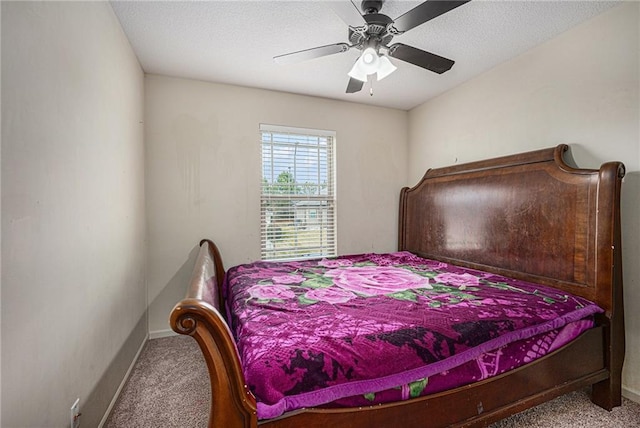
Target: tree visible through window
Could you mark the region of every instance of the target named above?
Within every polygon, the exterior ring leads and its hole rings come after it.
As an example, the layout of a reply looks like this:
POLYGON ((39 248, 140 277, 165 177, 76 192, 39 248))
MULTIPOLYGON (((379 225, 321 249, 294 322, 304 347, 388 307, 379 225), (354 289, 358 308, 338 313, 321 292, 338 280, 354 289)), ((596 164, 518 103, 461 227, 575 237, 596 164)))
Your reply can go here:
POLYGON ((334 132, 281 127, 261 124, 262 168, 261 207, 261 254, 263 260, 311 258, 315 257, 332 256, 336 254, 335 223, 335 189, 333 148, 335 137, 334 132))

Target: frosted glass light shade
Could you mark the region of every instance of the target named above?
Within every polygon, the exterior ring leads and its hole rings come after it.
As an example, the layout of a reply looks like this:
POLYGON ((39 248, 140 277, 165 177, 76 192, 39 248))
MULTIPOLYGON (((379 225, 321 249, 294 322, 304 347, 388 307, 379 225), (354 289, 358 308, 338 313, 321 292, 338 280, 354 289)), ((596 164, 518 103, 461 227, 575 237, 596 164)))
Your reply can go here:
POLYGON ((379 56, 373 48, 366 48, 361 55, 359 60, 361 69, 367 74, 372 74, 376 72, 378 68, 380 61, 379 56))
POLYGON ((397 69, 397 67, 391 63, 391 61, 385 56, 381 56, 379 59, 379 65, 377 71, 377 80, 381 80, 386 77, 397 69))
POLYGON ((386 56, 378 56, 374 48, 366 48, 363 52, 354 65, 348 75, 353 78, 363 82, 367 82, 367 76, 371 74, 377 73, 377 79, 380 80, 387 76, 397 69, 386 56))
POLYGON ((360 57, 354 65, 351 70, 348 74, 350 77, 356 79, 360 81, 365 82, 367 81, 367 73, 363 71, 361 67, 359 65, 360 61, 360 57))

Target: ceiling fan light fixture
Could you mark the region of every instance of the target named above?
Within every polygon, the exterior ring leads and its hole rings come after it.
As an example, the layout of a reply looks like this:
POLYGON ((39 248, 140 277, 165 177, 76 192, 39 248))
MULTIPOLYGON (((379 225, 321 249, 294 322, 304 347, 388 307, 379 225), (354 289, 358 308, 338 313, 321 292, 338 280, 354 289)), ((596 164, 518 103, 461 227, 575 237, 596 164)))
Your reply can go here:
POLYGON ((361 59, 358 59, 348 74, 351 78, 364 82, 368 81, 367 80, 367 73, 363 71, 361 67, 359 66, 360 60, 361 59))
POLYGON ((396 60, 403 61, 438 74, 441 74, 451 69, 455 61, 399 42, 390 44, 393 38, 469 2, 471 0, 423 0, 417 5, 394 20, 385 14, 380 13, 380 9, 386 0, 363 0, 359 7, 352 1, 336 1, 328 2, 333 10, 349 27, 349 41, 302 50, 274 57, 275 62, 284 64, 307 60, 345 52, 355 48, 362 51, 348 74, 350 79, 345 93, 359 92, 370 75, 377 75, 374 79, 382 80, 398 68, 387 58, 392 56, 396 60), (379 55, 379 49, 386 50, 387 57, 379 55), (356 26, 350 25, 356 22, 360 23, 356 26))
POLYGON ((371 74, 375 73, 378 69, 380 63, 380 59, 375 49, 369 47, 364 50, 358 61, 362 70, 367 74, 371 74))
POLYGON ((381 80, 383 79, 395 71, 398 68, 385 56, 380 56, 379 61, 379 65, 377 71, 377 80, 381 80))
MULTIPOLYGON (((352 78, 365 82, 367 81, 367 76, 376 73, 380 73, 380 66, 382 65, 381 58, 373 48, 366 48, 356 62, 348 74, 352 78)), ((389 60, 385 58, 387 64, 384 65, 385 70, 387 70, 389 64, 395 71, 395 67, 391 64, 389 60)), ((392 70, 383 75, 385 76, 394 70, 392 70)))

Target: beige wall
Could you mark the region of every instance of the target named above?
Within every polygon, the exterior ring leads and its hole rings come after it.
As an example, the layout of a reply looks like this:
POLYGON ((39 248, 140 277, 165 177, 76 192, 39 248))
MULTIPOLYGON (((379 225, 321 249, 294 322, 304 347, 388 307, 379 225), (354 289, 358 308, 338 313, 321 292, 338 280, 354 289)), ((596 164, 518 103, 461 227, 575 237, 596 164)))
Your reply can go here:
POLYGON ((70 407, 76 398, 81 398, 82 426, 97 426, 135 354, 146 336, 144 265, 145 242, 143 118, 143 72, 108 2, 2 2, 2 303, 2 427, 68 427, 70 407))
POLYGON ((627 349, 623 380, 627 395, 640 399, 640 280, 640 208, 639 4, 634 2, 621 5, 570 31, 410 111, 409 116, 409 181, 414 185, 428 167, 441 166, 569 143, 575 160, 578 166, 596 168, 605 161, 620 160, 626 164, 627 175, 624 181, 622 203, 624 276, 627 336, 627 349))
POLYGON ((261 176, 259 124, 263 123, 308 128, 335 130, 337 135, 338 252, 343 253, 394 250, 396 246, 399 189, 406 183, 407 145, 407 112, 283 93, 151 75, 145 77, 145 119, 147 174, 147 201, 149 241, 148 276, 150 311, 150 329, 152 333, 168 329, 168 316, 173 305, 184 296, 196 244, 202 237, 212 238, 218 243, 227 266, 260 259, 259 196, 261 176))

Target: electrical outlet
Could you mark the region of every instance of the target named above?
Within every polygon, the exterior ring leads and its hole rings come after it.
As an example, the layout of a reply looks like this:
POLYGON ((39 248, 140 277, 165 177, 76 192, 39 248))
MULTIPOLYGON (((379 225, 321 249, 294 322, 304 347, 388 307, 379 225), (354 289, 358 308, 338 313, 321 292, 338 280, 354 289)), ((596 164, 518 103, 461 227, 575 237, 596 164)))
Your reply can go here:
POLYGON ((73 404, 70 409, 70 427, 73 428, 78 428, 80 425, 80 415, 81 417, 79 402, 79 398, 77 398, 73 404))

